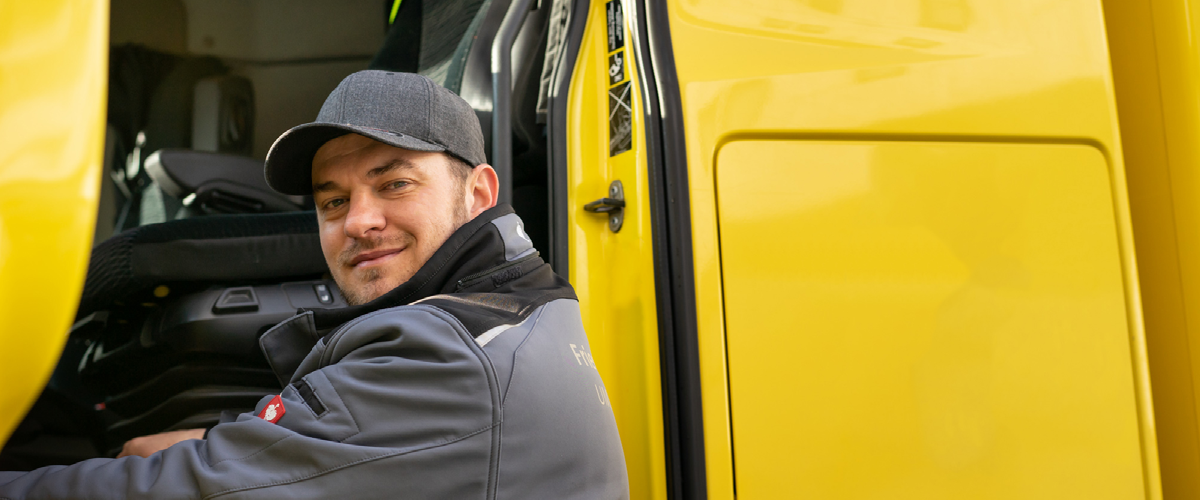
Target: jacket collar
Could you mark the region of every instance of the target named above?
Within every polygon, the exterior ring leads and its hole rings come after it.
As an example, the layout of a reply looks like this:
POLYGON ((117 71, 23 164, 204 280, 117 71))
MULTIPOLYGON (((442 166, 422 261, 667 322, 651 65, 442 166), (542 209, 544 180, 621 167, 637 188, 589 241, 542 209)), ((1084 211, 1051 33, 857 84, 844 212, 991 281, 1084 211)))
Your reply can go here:
POLYGON ((505 204, 489 209, 456 230, 419 270, 409 280, 368 303, 336 309, 316 309, 312 311, 316 328, 322 330, 336 327, 359 316, 378 310, 412 303, 433 295, 454 292, 461 287, 463 281, 511 261, 535 253, 530 240, 523 230, 522 222, 509 205, 505 204))
POLYGON ((387 308, 410 304, 433 295, 457 292, 480 292, 502 287, 504 280, 488 279, 514 261, 536 260, 532 265, 543 264, 525 231, 521 221, 509 205, 500 205, 484 212, 455 231, 419 270, 406 282, 372 301, 362 305, 333 309, 300 309, 297 315, 266 332, 258 341, 268 362, 283 386, 287 385, 322 334, 331 335, 337 327, 359 316, 387 308))

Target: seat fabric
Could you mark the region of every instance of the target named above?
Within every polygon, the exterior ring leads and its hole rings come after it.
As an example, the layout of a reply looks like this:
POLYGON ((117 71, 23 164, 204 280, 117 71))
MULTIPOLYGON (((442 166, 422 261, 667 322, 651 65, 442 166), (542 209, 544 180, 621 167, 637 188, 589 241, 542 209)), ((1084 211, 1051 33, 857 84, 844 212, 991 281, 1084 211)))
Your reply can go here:
POLYGON ((289 278, 319 275, 327 271, 318 236, 316 218, 313 212, 289 212, 277 214, 223 215, 185 219, 138 227, 113 236, 93 249, 79 311, 80 317, 105 307, 134 293, 172 282, 217 282, 231 280, 246 282, 261 280, 283 281, 289 278))

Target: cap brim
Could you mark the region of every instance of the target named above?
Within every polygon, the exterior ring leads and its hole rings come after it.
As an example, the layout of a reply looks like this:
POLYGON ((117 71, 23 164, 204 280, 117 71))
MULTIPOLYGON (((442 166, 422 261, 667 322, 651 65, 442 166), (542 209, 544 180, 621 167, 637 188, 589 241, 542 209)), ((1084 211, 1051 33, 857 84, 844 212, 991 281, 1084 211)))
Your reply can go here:
POLYGON ((309 123, 292 128, 280 136, 274 143, 268 152, 264 171, 267 184, 276 191, 288 195, 312 195, 312 161, 316 153, 326 142, 349 133, 355 133, 398 148, 420 151, 439 152, 446 151, 446 147, 410 136, 377 129, 346 124, 322 123, 309 123))

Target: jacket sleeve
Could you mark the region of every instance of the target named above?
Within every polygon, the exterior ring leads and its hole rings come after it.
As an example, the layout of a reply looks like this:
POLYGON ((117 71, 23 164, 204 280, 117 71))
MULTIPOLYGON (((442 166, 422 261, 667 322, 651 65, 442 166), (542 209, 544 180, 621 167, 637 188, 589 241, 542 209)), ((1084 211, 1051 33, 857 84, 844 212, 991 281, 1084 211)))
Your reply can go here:
MULTIPOLYGON (((413 310, 404 317, 383 315, 359 323, 334 342, 337 352, 328 352, 320 342, 309 356, 327 361, 293 380, 280 394, 286 411, 275 425, 256 416, 271 398, 263 398, 255 412, 240 415, 235 422, 218 424, 204 440, 186 440, 146 458, 92 459, 69 466, 50 466, 26 473, 0 472, 0 499, 49 498, 155 498, 214 498, 228 495, 274 497, 288 496, 321 497, 345 496, 349 490, 365 496, 393 496, 397 491, 420 492, 431 470, 446 469, 487 485, 490 439, 486 431, 493 421, 494 384, 476 350, 447 319, 413 310)), ((462 492, 441 492, 433 496, 459 497, 462 492)))
MULTIPOLYGON (((338 450, 331 461, 339 463, 303 464, 307 457, 335 444, 304 436, 283 426, 271 424, 248 413, 240 416, 236 422, 215 426, 206 440, 186 440, 145 458, 133 456, 116 459, 98 458, 67 466, 49 466, 26 473, 0 471, 0 498, 16 500, 26 498, 118 499, 122 498, 137 499, 208 498, 238 491, 250 486, 294 479, 315 465, 336 466, 351 458, 349 450, 338 450)), ((359 458, 369 458, 365 452, 359 458)))

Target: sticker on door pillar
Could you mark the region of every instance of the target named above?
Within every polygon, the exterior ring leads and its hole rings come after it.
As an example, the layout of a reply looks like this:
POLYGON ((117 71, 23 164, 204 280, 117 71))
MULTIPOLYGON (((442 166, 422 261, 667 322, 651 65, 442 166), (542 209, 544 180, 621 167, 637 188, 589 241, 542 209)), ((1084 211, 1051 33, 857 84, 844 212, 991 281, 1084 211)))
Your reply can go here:
POLYGON ((621 4, 620 0, 611 0, 606 3, 606 14, 608 42, 608 52, 612 52, 617 50, 625 45, 623 28, 624 22, 621 4))
POLYGON ((610 55, 608 59, 609 67, 608 65, 609 83, 610 87, 625 80, 625 50, 621 50, 610 55))
POLYGON ((626 77, 627 58, 629 53, 625 48, 624 19, 620 0, 610 0, 605 4, 608 41, 608 66, 607 70, 609 79, 609 147, 610 157, 631 150, 633 141, 632 118, 632 87, 626 77))
POLYGON ((609 119, 610 157, 630 150, 632 146, 633 133, 632 128, 631 92, 632 88, 629 82, 609 88, 609 119))

